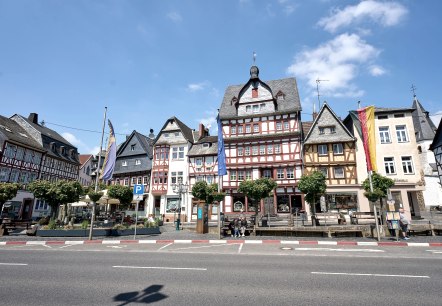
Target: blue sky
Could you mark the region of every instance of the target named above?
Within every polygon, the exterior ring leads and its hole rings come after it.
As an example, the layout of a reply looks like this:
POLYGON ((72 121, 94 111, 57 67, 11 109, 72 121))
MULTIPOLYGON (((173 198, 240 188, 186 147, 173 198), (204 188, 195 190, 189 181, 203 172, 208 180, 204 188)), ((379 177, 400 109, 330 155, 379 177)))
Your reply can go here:
POLYGON ((250 0, 196 1, 181 0, 173 1, 120 1, 0 0, 0 114, 8 117, 16 113, 26 116, 32 112, 78 147, 81 154, 98 152, 104 109, 108 107, 107 115, 114 125, 118 143, 134 130, 147 135, 152 127, 156 134, 168 118, 175 116, 192 128, 197 129, 200 121, 211 127, 211 133, 215 135, 215 117, 226 86, 248 82, 253 51, 257 53, 256 61, 262 81, 296 76, 303 110, 301 119, 310 121, 314 103, 318 104, 315 79, 328 80, 320 83, 321 101, 326 100, 339 116, 345 117, 350 109, 356 109, 358 100, 363 104, 384 107, 410 107, 413 99, 410 85, 415 84, 417 97, 431 114, 442 114, 441 89, 442 0, 414 1, 410 0, 384 1, 293 0, 255 1, 250 0))

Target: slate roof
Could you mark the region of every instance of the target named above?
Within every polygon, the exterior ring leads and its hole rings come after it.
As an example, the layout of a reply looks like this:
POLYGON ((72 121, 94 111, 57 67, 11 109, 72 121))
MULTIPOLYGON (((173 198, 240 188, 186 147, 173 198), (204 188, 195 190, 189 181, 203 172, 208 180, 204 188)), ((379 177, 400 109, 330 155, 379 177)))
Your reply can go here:
POLYGON ((123 143, 118 146, 116 162, 114 170, 114 174, 121 174, 139 172, 145 172, 151 170, 152 166, 153 150, 153 139, 150 138, 134 130, 126 139, 123 143), (132 151, 126 147, 130 144, 139 144, 141 149, 136 148, 136 150, 132 151), (124 160, 128 164, 124 167, 122 164, 124 160), (139 165, 134 164, 136 160, 140 161, 139 165))
POLYGON ((153 142, 155 144, 156 144, 162 133, 162 132, 167 126, 170 121, 175 121, 179 129, 182 133, 185 139, 189 142, 193 144, 195 142, 193 133, 194 131, 174 116, 166 120, 166 121, 157 136, 153 142))
POLYGON ((412 113, 413 122, 416 135, 416 141, 418 142, 424 140, 433 140, 437 128, 429 116, 429 112, 426 111, 416 97, 414 97, 412 106, 416 111, 412 113))
POLYGON ((216 136, 206 136, 201 139, 196 143, 194 144, 190 150, 189 150, 187 155, 190 157, 209 155, 217 155, 218 153, 218 137, 216 136), (206 143, 210 143, 209 147, 204 147, 203 144, 206 143))
POLYGON ((430 150, 434 151, 437 147, 442 146, 442 120, 441 120, 438 127, 432 143, 431 144, 429 148, 430 150))
POLYGON ((15 121, 6 117, 0 116, 0 143, 3 148, 3 141, 6 140, 29 147, 41 152, 45 151, 38 142, 34 140, 28 132, 15 121), (1 136, 3 133, 4 137, 1 136))
POLYGON ((305 121, 301 122, 302 126, 303 135, 304 139, 306 135, 307 135, 311 128, 313 124, 313 121, 305 121))
MULTIPOLYGON (((286 78, 284 79, 266 81, 264 82, 258 79, 262 83, 268 86, 272 94, 272 95, 278 106, 277 111, 271 114, 298 112, 302 110, 301 107, 297 85, 296 78, 286 78), (277 101, 276 95, 279 91, 283 92, 285 96, 283 101, 277 101)), ((234 85, 228 86, 225 92, 223 100, 219 111, 220 119, 233 119, 238 118, 237 111, 235 104, 231 102, 234 97, 239 98, 240 93, 245 86, 249 84, 250 80, 247 84, 234 85)), ((258 115, 262 116, 262 113, 258 115)))
POLYGON ((376 114, 383 113, 388 113, 403 112, 408 111, 412 112, 416 110, 413 108, 391 108, 375 107, 375 112, 376 114))

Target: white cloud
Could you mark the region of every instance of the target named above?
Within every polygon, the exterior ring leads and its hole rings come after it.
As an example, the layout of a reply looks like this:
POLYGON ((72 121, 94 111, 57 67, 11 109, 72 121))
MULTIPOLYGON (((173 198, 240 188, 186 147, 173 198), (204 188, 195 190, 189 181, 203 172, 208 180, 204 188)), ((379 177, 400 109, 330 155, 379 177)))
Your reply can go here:
POLYGON ((372 65, 369 67, 369 71, 372 76, 380 76, 386 73, 386 71, 383 67, 376 65, 372 65))
POLYGON ((66 132, 65 132, 61 134, 63 138, 64 138, 70 143, 76 147, 77 147, 79 153, 82 154, 97 154, 99 151, 99 146, 91 147, 93 148, 90 147, 81 140, 79 139, 74 135, 70 133, 66 132))
POLYGON ((335 9, 332 11, 330 16, 322 18, 317 24, 326 30, 333 33, 339 29, 350 25, 353 23, 357 23, 369 19, 380 24, 385 27, 389 26, 393 26, 399 23, 408 12, 407 8, 397 2, 384 2, 369 0, 365 1, 361 1, 358 5, 348 6, 343 9, 335 9))
POLYGON ((77 138, 76 137, 76 136, 70 133, 66 132, 64 133, 62 133, 62 137, 64 138, 73 145, 75 146, 84 145, 82 141, 77 138))
POLYGON ((283 11, 286 15, 290 15, 291 14, 295 11, 298 6, 298 4, 291 2, 293 1, 287 0, 279 0, 278 2, 282 7, 283 11))
POLYGON ((204 124, 204 126, 210 130, 211 130, 211 135, 216 135, 217 131, 217 124, 216 119, 217 115, 217 111, 205 111, 205 115, 207 115, 203 118, 197 119, 198 122, 204 124))
POLYGON ((211 84, 207 81, 205 81, 198 83, 194 83, 188 84, 186 89, 190 92, 194 92, 203 90, 209 86, 211 84))
POLYGON ((320 83, 321 92, 334 96, 359 96, 363 94, 363 91, 357 88, 352 82, 358 74, 359 66, 366 63, 370 64, 378 55, 380 51, 363 40, 357 34, 352 34, 344 33, 331 40, 324 43, 313 49, 307 49, 295 55, 294 63, 287 68, 287 72, 301 78, 306 80, 311 89, 316 89, 316 79, 329 80, 320 83))
POLYGON ((169 12, 167 15, 167 19, 168 18, 174 22, 177 23, 181 22, 183 19, 182 17, 178 12, 174 11, 173 12, 169 12))

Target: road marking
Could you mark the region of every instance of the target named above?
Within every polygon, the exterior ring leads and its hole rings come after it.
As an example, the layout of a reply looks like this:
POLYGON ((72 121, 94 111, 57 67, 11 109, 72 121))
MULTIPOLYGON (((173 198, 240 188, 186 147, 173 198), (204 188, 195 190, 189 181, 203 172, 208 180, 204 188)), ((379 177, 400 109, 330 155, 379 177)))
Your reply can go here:
POLYGON ((133 266, 111 266, 114 268, 118 268, 135 269, 150 269, 169 270, 188 270, 203 271, 207 271, 207 268, 189 268, 171 267, 151 267, 133 266))
POLYGON ((48 245, 44 244, 43 245, 43 246, 48 248, 51 249, 52 249, 52 247, 48 245))
POLYGON ((427 250, 425 251, 430 252, 434 254, 442 254, 442 251, 431 250, 427 250))
POLYGON ((120 244, 120 240, 104 240, 103 239, 102 244, 120 244))
POLYGON ((73 246, 74 245, 66 245, 59 247, 59 249, 65 248, 73 246))
POLYGON ((399 275, 379 274, 374 274, 356 273, 352 273, 332 272, 311 272, 311 274, 330 275, 339 275, 358 276, 366 276, 385 277, 393 277, 412 278, 430 278, 429 276, 409 275, 399 275))
POLYGON ((295 250, 302 251, 325 251, 344 252, 385 252, 384 250, 372 249, 345 249, 327 248, 295 248, 295 250))
POLYGON ((29 264, 19 263, 0 263, 0 265, 15 266, 26 266, 29 264))
POLYGON ((219 247, 233 246, 231 245, 233 244, 226 245, 228 244, 221 244, 217 245, 213 245, 203 246, 187 247, 179 248, 175 248, 169 251, 185 250, 192 249, 212 248, 219 247))
POLYGON ((107 248, 111 248, 120 249, 126 247, 125 245, 119 246, 116 245, 112 246, 107 246, 107 248))
POLYGON ((243 246, 243 243, 241 243, 238 249, 238 254, 240 254, 243 246))
POLYGON ((173 244, 174 243, 169 243, 165 245, 157 250, 158 251, 160 251, 165 248, 173 244))

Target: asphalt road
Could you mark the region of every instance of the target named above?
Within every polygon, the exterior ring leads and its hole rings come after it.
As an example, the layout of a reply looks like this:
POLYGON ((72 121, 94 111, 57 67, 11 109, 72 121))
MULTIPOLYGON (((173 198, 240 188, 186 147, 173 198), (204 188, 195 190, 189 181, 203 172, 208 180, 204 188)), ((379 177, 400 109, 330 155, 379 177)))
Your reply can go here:
POLYGON ((16 245, 0 247, 0 305, 130 305, 155 303, 161 305, 440 305, 440 286, 442 282, 442 248, 418 247, 382 247, 283 245, 258 245, 237 243, 220 245, 198 244, 56 245, 16 245))

